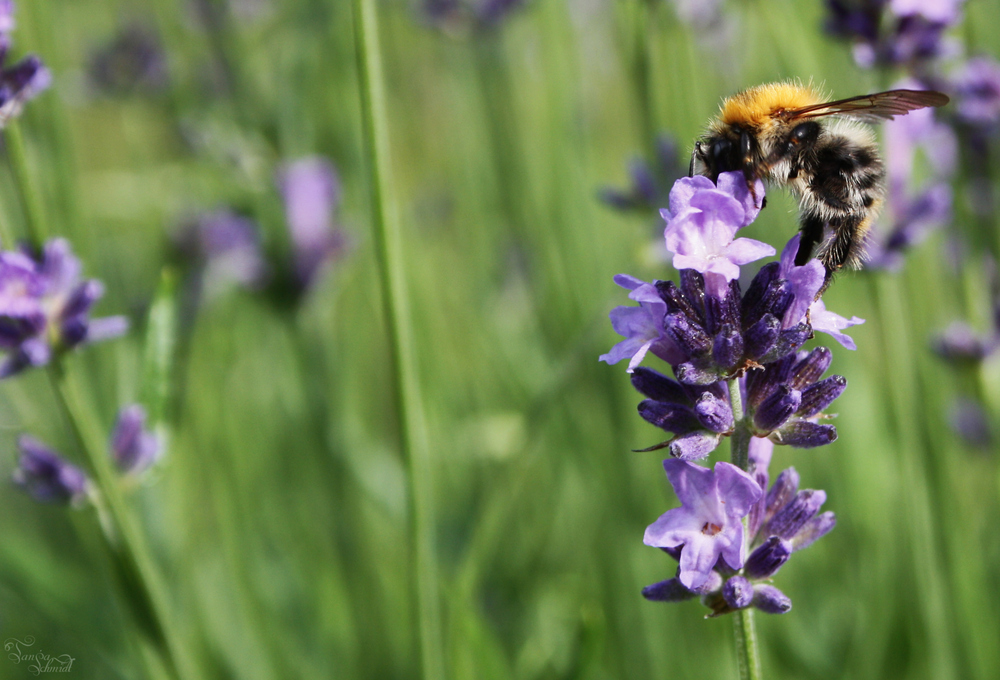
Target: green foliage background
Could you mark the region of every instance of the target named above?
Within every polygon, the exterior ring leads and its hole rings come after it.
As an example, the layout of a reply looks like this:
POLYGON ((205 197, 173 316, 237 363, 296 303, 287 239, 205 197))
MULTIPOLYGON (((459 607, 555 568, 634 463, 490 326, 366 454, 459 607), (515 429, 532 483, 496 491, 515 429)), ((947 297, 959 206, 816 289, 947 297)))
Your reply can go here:
MULTIPOLYGON (((669 131, 687 148, 725 95, 751 84, 792 77, 818 82, 839 97, 887 88, 896 75, 858 70, 847 46, 824 36, 820 1, 730 0, 736 31, 726 47, 709 47, 676 19, 670 5, 629 0, 535 0, 492 33, 448 36, 423 25, 407 2, 380 2, 395 187, 406 245, 405 266, 431 450, 447 672, 451 678, 719 678, 736 676, 729 619, 705 620, 698 602, 662 606, 641 599, 640 588, 673 575, 674 562, 641 542, 644 527, 676 503, 655 453, 631 453, 663 438, 634 414, 638 399, 623 368, 596 361, 616 340, 606 314, 626 299, 613 274, 669 279, 671 269, 648 254, 660 226, 654 215, 620 215, 595 200, 599 186, 626 184, 626 160, 645 151, 654 132, 669 131)), ((344 0, 283 0, 255 19, 227 18, 216 32, 206 31, 189 3, 166 0, 20 0, 15 47, 40 54, 55 74, 54 88, 29 105, 20 123, 51 233, 69 236, 87 271, 108 285, 98 313, 130 313, 136 330, 122 340, 86 349, 71 361, 107 431, 119 406, 141 397, 144 314, 169 254, 169 235, 185 218, 227 204, 254 215, 272 251, 288 248, 273 172, 281 160, 318 153, 335 160, 345 185, 342 219, 354 247, 301 306, 291 312, 247 291, 211 299, 193 322, 168 458, 134 496, 191 662, 205 678, 419 678, 405 462, 399 454, 392 372, 372 241, 350 4, 344 0), (106 97, 87 88, 86 68, 93 51, 130 20, 156 27, 167 53, 170 87, 160 94, 106 97)), ((836 531, 794 559, 775 580, 795 604, 787 616, 757 618, 766 678, 995 678, 1000 676, 1000 548, 997 456, 964 446, 946 424, 954 396, 973 388, 995 415, 1000 407, 996 362, 960 374, 929 355, 928 338, 957 317, 987 328, 990 304, 980 252, 997 250, 997 222, 973 223, 959 189, 955 225, 974 245, 959 277, 946 265, 940 232, 910 254, 902 273, 842 275, 826 297, 829 309, 869 320, 853 331, 857 353, 834 346, 834 368, 850 385, 837 402, 839 441, 813 452, 778 448, 772 470, 795 465, 806 487, 825 489, 839 522, 836 531)), ((130 621, 98 552, 91 512, 39 505, 10 485, 0 493, 0 638, 35 636, 41 650, 75 657, 74 678, 143 677, 130 621)), ((45 374, 31 373, 0 384, 0 478, 10 478, 19 434, 28 431, 73 457, 72 437, 58 415, 45 374)), ((997 2, 969 2, 958 36, 971 51, 1000 55, 997 2)), ((776 190, 749 236, 781 246, 797 227, 793 201, 776 190)), ((24 225, 7 165, 0 166, 0 217, 17 231, 24 225)), ((0 677, 28 677, 25 667, 0 658, 0 677)))

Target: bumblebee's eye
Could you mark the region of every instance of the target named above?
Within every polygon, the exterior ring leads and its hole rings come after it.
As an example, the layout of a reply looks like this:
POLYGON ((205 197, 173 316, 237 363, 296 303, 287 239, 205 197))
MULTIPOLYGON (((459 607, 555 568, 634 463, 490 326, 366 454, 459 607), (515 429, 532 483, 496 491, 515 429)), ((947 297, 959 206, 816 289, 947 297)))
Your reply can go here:
POLYGON ((798 124, 792 131, 789 138, 789 145, 792 146, 800 145, 815 141, 818 136, 820 127, 818 123, 812 121, 798 124))
POLYGON ((725 171, 728 167, 727 159, 731 153, 732 143, 726 138, 720 138, 714 140, 711 146, 710 153, 714 166, 717 171, 725 171))

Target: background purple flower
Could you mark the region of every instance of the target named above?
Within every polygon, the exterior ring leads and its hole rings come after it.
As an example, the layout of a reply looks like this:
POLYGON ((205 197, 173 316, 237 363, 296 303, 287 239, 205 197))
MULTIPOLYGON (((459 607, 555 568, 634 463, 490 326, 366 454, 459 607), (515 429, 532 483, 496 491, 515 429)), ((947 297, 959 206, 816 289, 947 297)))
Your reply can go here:
POLYGON ((332 164, 320 157, 309 157, 292 162, 280 167, 277 176, 277 181, 284 203, 287 224, 291 238, 295 272, 299 285, 303 288, 308 288, 322 268, 340 254, 347 244, 343 232, 335 227, 335 217, 340 201, 341 186, 336 171, 332 164))
POLYGON ((162 448, 158 437, 145 428, 146 413, 142 405, 134 404, 122 409, 119 413, 110 438, 109 448, 111 455, 119 470, 125 473, 136 475, 140 474, 153 465, 159 457, 162 448))
POLYGON ((81 501, 86 495, 89 483, 88 479, 84 472, 61 457, 39 441, 27 435, 23 435, 18 441, 20 456, 18 465, 13 474, 13 481, 40 502, 60 503, 75 503, 81 501))

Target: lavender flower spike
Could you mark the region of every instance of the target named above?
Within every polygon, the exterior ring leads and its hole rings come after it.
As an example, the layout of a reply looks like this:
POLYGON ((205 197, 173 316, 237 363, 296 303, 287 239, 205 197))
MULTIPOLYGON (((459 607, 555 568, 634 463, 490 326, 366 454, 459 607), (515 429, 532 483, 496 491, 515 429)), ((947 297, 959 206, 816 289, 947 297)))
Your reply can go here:
POLYGON ((62 458, 39 441, 24 434, 17 443, 21 453, 18 467, 13 474, 13 481, 24 489, 37 500, 42 502, 61 503, 79 503, 86 495, 90 484, 84 472, 62 458))
POLYGON ((763 494, 760 487, 748 474, 728 463, 717 462, 713 471, 683 460, 669 459, 663 462, 664 469, 682 505, 666 513, 646 529, 644 543, 653 547, 670 548, 681 548, 679 580, 687 589, 696 590, 707 581, 720 557, 733 569, 742 568, 745 557, 742 519, 763 494))
POLYGON ((155 434, 145 429, 146 413, 141 405, 133 404, 120 411, 110 439, 110 453, 120 471, 137 476, 153 465, 161 453, 160 441, 155 434))
MULTIPOLYGON (((717 187, 710 179, 700 176, 678 179, 670 193, 670 210, 662 210, 661 214, 667 223, 664 233, 667 250, 674 254, 673 266, 678 269, 692 269, 705 275, 707 293, 719 299, 724 298, 728 292, 728 283, 738 278, 740 266, 776 253, 772 247, 759 241, 743 238, 735 239, 735 231, 753 221, 759 211, 748 191, 741 173, 722 173, 717 187), (739 175, 740 181, 736 181, 731 175, 739 175)), ((763 184, 758 191, 763 197, 763 184)))
POLYGON ((117 337, 127 330, 128 323, 124 317, 89 318, 91 308, 103 294, 103 285, 97 280, 80 280, 81 266, 65 239, 54 239, 46 244, 40 254, 22 251, 0 253, 0 349, 8 353, 0 367, 0 378, 9 377, 30 366, 46 365, 53 355, 87 343, 117 337))

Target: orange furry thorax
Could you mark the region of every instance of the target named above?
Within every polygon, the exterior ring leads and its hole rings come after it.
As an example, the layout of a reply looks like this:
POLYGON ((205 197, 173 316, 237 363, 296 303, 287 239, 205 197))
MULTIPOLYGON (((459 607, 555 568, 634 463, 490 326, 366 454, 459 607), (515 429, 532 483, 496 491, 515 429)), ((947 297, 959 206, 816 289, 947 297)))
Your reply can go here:
POLYGON ((822 102, 819 95, 810 88, 788 82, 780 82, 760 85, 747 89, 723 101, 718 121, 724 125, 738 124, 761 128, 780 111, 797 109, 822 102))

